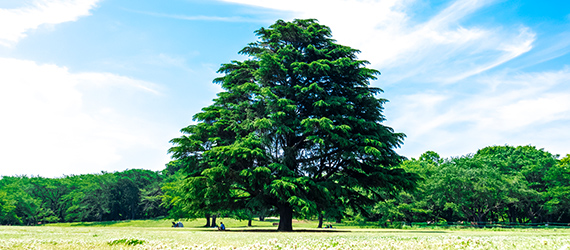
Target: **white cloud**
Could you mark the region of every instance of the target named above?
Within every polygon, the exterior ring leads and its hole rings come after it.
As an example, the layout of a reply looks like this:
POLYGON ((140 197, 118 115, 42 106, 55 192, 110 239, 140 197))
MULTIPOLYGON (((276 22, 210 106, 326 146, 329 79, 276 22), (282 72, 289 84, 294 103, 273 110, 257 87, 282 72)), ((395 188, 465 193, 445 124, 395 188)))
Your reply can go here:
POLYGON ((166 14, 162 13, 152 12, 133 10, 128 10, 135 13, 148 15, 158 17, 170 18, 175 19, 193 21, 204 21, 227 22, 258 22, 261 20, 257 19, 246 18, 238 16, 227 17, 219 16, 212 16, 196 15, 194 16, 184 15, 166 14))
MULTIPOLYGON (((60 176, 64 174, 76 174, 80 173, 118 170, 114 164, 121 162, 125 150, 137 151, 151 149, 151 154, 138 156, 142 159, 153 159, 149 164, 136 166, 149 168, 154 163, 156 168, 162 166, 166 154, 163 150, 169 137, 157 138, 163 135, 155 122, 142 119, 118 109, 112 102, 111 98, 105 98, 101 95, 91 96, 91 92, 79 90, 84 87, 93 91, 99 89, 111 90, 115 93, 125 93, 114 99, 125 99, 129 100, 130 96, 157 96, 158 91, 149 83, 107 73, 70 73, 67 68, 49 64, 39 65, 31 61, 4 58, 0 58, 0 74, 2 78, 0 86, 0 151, 3 157, 0 157, 1 175, 11 175, 30 173, 46 176, 60 176), (85 97, 91 97, 88 103, 85 97)), ((125 164, 118 168, 123 169, 133 165, 125 164)))
POLYGON ((122 76, 118 76, 113 74, 107 73, 77 73, 79 74, 74 74, 74 78, 79 82, 86 84, 105 86, 109 86, 110 85, 115 87, 120 86, 124 87, 137 89, 143 91, 155 94, 161 94, 158 90, 158 85, 151 83, 122 76))
POLYGON ((440 93, 414 94, 401 96, 392 101, 401 104, 389 106, 390 125, 398 130, 406 133, 408 137, 402 151, 405 155, 416 156, 427 150, 433 150, 437 152, 445 152, 446 156, 460 155, 473 152, 482 147, 493 145, 525 145, 530 144, 545 148, 553 153, 562 154, 570 153, 568 142, 570 134, 564 130, 570 126, 570 89, 567 85, 570 80, 570 69, 566 67, 559 71, 524 73, 514 76, 510 74, 499 74, 476 78, 468 84, 475 84, 478 91, 469 93, 445 90, 440 93))
POLYGON ((404 79, 419 79, 427 83, 453 83, 496 67, 530 50, 536 34, 524 26, 514 30, 500 27, 466 27, 461 24, 469 15, 496 1, 493 0, 461 0, 451 1, 447 7, 425 21, 417 23, 409 14, 417 2, 412 0, 316 0, 308 1, 302 0, 280 1, 248 0, 225 0, 223 1, 257 6, 287 11, 291 11, 294 18, 315 18, 332 29, 334 38, 341 43, 362 50, 361 58, 370 61, 373 67, 383 72, 383 83, 395 83, 404 79))
MULTIPOLYGON (((155 84, 105 72, 85 72, 73 73, 65 67, 51 64, 42 64, 32 61, 0 57, 0 116, 2 120, 0 124, 0 156, 1 175, 34 174, 48 177, 91 172, 122 170, 126 168, 143 168, 152 169, 161 168, 168 157, 165 150, 172 135, 165 133, 164 125, 148 118, 151 107, 147 99, 162 97, 160 88, 155 84)), ((12 47, 34 30, 44 27, 50 28, 59 23, 74 21, 83 16, 90 15, 90 11, 95 8, 99 0, 33 0, 20 3, 19 7, 8 9, 0 9, 0 23, 10 25, 0 25, 0 46, 12 47)))
POLYGON ((545 94, 539 98, 520 100, 514 103, 508 104, 502 107, 497 111, 500 118, 498 123, 505 124, 504 128, 508 128, 512 129, 522 127, 526 127, 533 124, 537 124, 546 123, 562 119, 570 119, 570 93, 559 93, 557 94, 545 94))
POLYGON ((5 46, 11 46, 15 44, 21 39, 25 37, 28 31, 36 29, 42 25, 52 25, 77 20, 79 17, 89 15, 89 11, 94 8, 99 0, 35 0, 21 8, 11 9, 0 9, 0 41, 0 45, 5 46))

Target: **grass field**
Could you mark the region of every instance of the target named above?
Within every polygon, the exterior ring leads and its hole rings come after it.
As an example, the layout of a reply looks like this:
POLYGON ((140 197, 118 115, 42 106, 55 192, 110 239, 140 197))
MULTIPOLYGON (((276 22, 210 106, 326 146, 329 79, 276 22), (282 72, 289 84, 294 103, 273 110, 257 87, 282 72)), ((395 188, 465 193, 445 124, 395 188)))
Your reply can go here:
POLYGON ((429 229, 425 230, 413 229, 364 229, 344 227, 333 230, 314 231, 314 222, 299 221, 293 227, 304 232, 279 233, 268 230, 275 229, 270 222, 254 222, 254 227, 244 227, 248 223, 229 220, 222 220, 229 227, 230 231, 218 231, 214 229, 192 228, 187 226, 201 226, 204 221, 195 221, 185 222, 186 228, 170 228, 171 221, 162 220, 146 221, 131 221, 108 223, 67 223, 32 227, 0 226, 0 249, 545 249, 570 250, 570 229, 514 229, 510 230, 466 229, 447 230, 429 229))

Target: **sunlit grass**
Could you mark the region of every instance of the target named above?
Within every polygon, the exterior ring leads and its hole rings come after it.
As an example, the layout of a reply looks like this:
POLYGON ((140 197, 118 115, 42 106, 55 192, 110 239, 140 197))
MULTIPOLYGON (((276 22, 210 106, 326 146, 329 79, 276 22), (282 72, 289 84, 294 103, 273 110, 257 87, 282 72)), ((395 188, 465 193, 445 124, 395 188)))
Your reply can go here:
MULTIPOLYGON (((425 230, 413 229, 400 230, 396 229, 357 229, 317 232, 313 231, 315 222, 296 222, 294 229, 305 229, 305 232, 278 233, 273 231, 244 231, 248 221, 222 220, 229 227, 230 231, 218 231, 214 229, 196 228, 188 227, 194 225, 203 226, 204 220, 185 222, 186 228, 171 228, 169 220, 147 221, 130 221, 118 222, 105 226, 80 226, 72 224, 59 224, 55 226, 29 227, 0 226, 0 249, 547 249, 570 250, 570 229, 521 229, 496 231, 492 230, 466 229, 447 230, 429 229, 425 230)), ((250 229, 275 229, 271 221, 264 222, 254 221, 259 226, 250 229)))

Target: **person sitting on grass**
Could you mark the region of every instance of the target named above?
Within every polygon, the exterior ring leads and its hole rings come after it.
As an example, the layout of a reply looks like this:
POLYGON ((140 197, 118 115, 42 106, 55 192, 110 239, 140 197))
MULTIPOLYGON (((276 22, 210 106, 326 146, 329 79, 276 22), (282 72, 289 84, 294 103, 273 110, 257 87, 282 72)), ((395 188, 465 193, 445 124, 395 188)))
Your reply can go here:
POLYGON ((220 227, 219 225, 218 230, 226 230, 225 226, 222 221, 221 223, 220 221, 220 227))

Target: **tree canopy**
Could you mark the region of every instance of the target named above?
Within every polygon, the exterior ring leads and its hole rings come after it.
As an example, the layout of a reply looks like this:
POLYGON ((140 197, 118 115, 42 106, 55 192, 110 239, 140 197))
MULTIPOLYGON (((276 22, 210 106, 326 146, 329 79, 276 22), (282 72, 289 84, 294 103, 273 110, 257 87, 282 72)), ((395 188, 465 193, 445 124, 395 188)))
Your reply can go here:
POLYGON ((413 188, 418 177, 395 167, 404 159, 395 152, 405 136, 382 124, 385 119, 382 113, 385 100, 376 97, 382 90, 370 86, 370 81, 375 79, 379 72, 365 67, 367 61, 357 59, 358 50, 338 44, 331 37, 331 30, 312 19, 287 22, 279 20, 268 28, 261 28, 255 32, 259 39, 239 51, 249 59, 221 65, 219 72, 224 75, 214 80, 224 89, 211 104, 193 117, 199 123, 181 129, 184 135, 171 141, 174 145, 170 150, 174 159, 185 160, 187 176, 185 187, 190 211, 220 212, 241 209, 257 210, 264 208, 275 208, 280 216, 279 231, 291 231, 293 216, 309 216, 325 213, 341 215, 347 206, 356 211, 365 212, 364 206, 372 204, 380 198, 379 192, 413 188))
POLYGON ((400 165, 408 171, 419 174, 422 178, 414 192, 402 192, 388 201, 377 204, 373 211, 383 215, 377 220, 392 221, 444 221, 448 222, 467 221, 478 223, 496 222, 513 223, 569 222, 568 175, 568 156, 558 161, 558 156, 532 146, 490 146, 479 150, 473 154, 441 160, 434 152, 428 151, 419 158, 405 161, 400 165))

